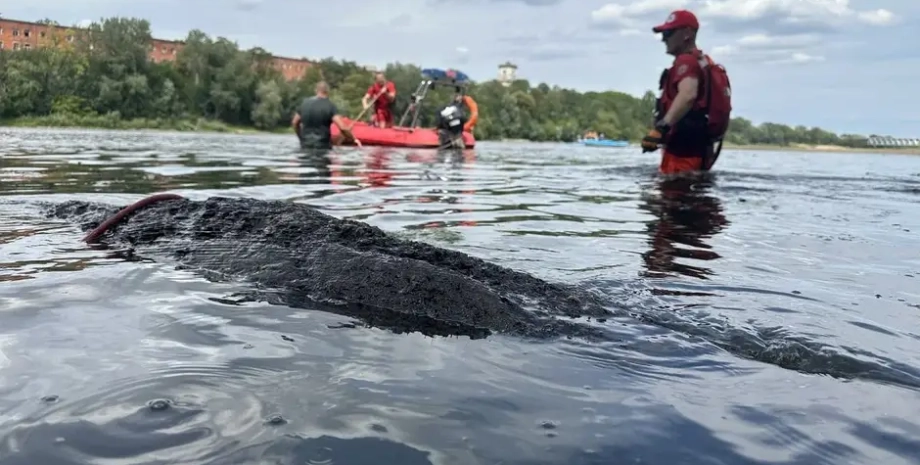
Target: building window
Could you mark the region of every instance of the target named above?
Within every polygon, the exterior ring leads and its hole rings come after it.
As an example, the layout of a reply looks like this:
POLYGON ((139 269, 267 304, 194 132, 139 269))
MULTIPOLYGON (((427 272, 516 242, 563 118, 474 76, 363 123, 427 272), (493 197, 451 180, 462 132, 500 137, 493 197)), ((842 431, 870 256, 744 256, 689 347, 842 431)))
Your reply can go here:
POLYGON ((12 32, 12 36, 14 37, 18 37, 20 35, 20 31, 18 29, 14 29, 12 32))
POLYGON ((74 37, 73 35, 69 35, 68 37, 67 35, 67 40, 68 42, 72 42, 74 41, 74 37))
POLYGON ((26 43, 22 45, 24 49, 29 49, 31 48, 31 44, 27 43, 26 43))
POLYGON ((30 30, 28 29, 27 28, 24 32, 24 36, 26 37, 30 37, 30 30))
POLYGON ((13 42, 13 50, 19 50, 20 48, 20 44, 17 42, 13 42))
POLYGON ((41 31, 40 33, 40 37, 43 38, 45 38, 47 34, 46 33, 45 31, 41 31))
POLYGON ((2 41, 0 41, 0 50, 4 49, 4 45, 2 41))

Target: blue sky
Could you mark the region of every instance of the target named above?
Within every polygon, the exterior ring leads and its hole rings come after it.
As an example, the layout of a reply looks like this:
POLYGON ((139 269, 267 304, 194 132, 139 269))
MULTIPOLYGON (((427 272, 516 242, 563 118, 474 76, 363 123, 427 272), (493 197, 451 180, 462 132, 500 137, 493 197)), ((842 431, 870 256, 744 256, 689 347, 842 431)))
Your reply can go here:
POLYGON ((873 133, 920 138, 920 114, 913 108, 920 95, 915 79, 920 75, 920 49, 916 43, 920 3, 915 0, 616 0, 350 0, 346 2, 269 0, 31 0, 8 3, 0 12, 7 18, 34 20, 48 17, 69 25, 116 14, 150 19, 155 35, 165 38, 182 38, 191 27, 230 38, 247 47, 259 45, 279 55, 315 57, 336 56, 378 66, 395 61, 462 69, 478 81, 496 77, 498 64, 507 60, 517 63, 520 77, 583 90, 614 89, 638 95, 654 87, 661 69, 671 62, 658 38, 650 29, 676 8, 691 8, 702 21, 698 44, 727 67, 733 82, 735 114, 757 122, 770 121, 818 126, 838 132, 873 133))

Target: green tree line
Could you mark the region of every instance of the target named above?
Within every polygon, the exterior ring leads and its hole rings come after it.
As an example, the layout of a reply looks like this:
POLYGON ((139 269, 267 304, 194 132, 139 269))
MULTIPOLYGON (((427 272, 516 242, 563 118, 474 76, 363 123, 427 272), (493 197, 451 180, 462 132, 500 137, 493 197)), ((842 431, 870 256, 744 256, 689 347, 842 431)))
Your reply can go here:
MULTIPOLYGON (((198 30, 190 31, 174 62, 156 63, 147 59, 152 36, 147 20, 115 17, 95 22, 71 41, 57 36, 55 46, 16 51, 0 50, 0 117, 6 120, 36 117, 56 125, 124 127, 133 121, 137 127, 200 128, 207 125, 219 129, 223 125, 244 126, 277 131, 288 126, 292 113, 303 97, 312 95, 314 84, 322 78, 331 85, 333 99, 345 115, 356 116, 360 111, 360 101, 372 80, 371 73, 351 61, 328 58, 319 61, 300 79, 289 83, 271 64, 271 55, 260 47, 242 51, 236 43, 222 37, 212 38, 198 30)), ((525 139, 537 141, 571 141, 590 129, 610 137, 637 141, 645 135, 650 124, 656 94, 648 90, 641 98, 615 91, 583 93, 542 83, 535 85, 520 79, 506 87, 493 80, 471 84, 469 91, 479 105, 478 139, 525 139)), ((821 129, 770 123, 755 125, 743 118, 734 118, 726 142, 737 144, 834 144, 848 146, 866 146, 865 136, 840 135, 821 129)), ((410 96, 420 81, 420 66, 393 62, 384 71, 399 89, 395 110, 399 116, 408 106, 410 96)), ((436 89, 429 93, 419 119, 420 125, 433 125, 435 112, 449 97, 451 89, 436 89)))

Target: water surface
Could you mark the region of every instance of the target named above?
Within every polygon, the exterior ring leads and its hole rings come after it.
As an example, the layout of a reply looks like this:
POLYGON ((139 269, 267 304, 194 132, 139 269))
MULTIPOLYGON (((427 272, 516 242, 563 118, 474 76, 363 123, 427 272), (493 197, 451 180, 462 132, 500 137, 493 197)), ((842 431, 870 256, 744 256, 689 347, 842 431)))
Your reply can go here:
POLYGON ((293 137, 173 133, 0 129, 0 444, 1 464, 474 464, 920 464, 920 158, 896 155, 725 151, 710 179, 662 180, 655 174, 656 158, 634 149, 587 148, 571 144, 483 144, 459 158, 440 158, 427 150, 341 149, 325 158, 299 154, 293 137), (78 199, 124 204, 164 190, 200 200, 214 195, 302 201, 337 217, 357 219, 402 236, 461 251, 550 280, 587 286, 608 296, 617 317, 599 324, 610 336, 604 341, 561 340, 539 343, 499 335, 480 340, 427 337, 368 328, 335 314, 231 300, 241 285, 212 282, 167 262, 130 261, 82 243, 79 226, 44 217, 41 203, 78 199))

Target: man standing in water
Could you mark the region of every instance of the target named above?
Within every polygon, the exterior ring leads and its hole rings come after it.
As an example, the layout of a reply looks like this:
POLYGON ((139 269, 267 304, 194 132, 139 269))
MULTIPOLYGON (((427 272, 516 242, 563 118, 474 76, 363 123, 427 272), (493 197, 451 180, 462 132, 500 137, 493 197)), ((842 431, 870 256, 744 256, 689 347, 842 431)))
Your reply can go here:
POLYGON ((374 99, 374 115, 373 119, 378 127, 386 128, 393 126, 394 118, 392 107, 396 97, 396 91, 395 84, 386 80, 384 73, 379 72, 375 74, 375 83, 369 87, 362 101, 363 108, 366 109, 370 106, 370 101, 374 99))
MULTIPOLYGON (((331 124, 336 124, 340 130, 342 137, 354 141, 355 145, 361 145, 351 132, 349 127, 345 125, 334 103, 329 100, 329 87, 325 81, 321 81, 315 85, 315 96, 304 100, 292 119, 292 125, 300 140, 301 148, 308 149, 331 149, 333 144, 331 133, 331 124)), ((336 146, 342 140, 336 140, 336 146)))
POLYGON ((731 108, 731 89, 726 70, 697 48, 695 41, 699 27, 698 21, 694 14, 685 9, 672 12, 666 22, 653 28, 653 32, 662 34, 662 41, 666 44, 667 53, 675 57, 672 66, 663 73, 660 82, 661 95, 657 102, 655 126, 642 141, 643 152, 652 152, 660 147, 663 151, 659 171, 665 175, 691 171, 710 170, 718 155, 713 146, 718 142, 721 151, 721 140, 727 130, 731 108))

